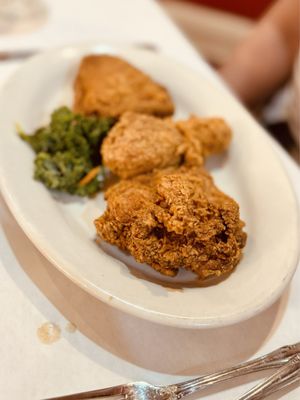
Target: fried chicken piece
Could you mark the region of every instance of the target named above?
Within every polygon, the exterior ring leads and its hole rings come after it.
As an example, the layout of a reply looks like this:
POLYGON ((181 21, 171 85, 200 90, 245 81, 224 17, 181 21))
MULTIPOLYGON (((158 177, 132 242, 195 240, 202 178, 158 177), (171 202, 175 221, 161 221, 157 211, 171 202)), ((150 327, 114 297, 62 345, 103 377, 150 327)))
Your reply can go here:
POLYGON ((211 177, 201 168, 190 168, 182 168, 165 171, 158 171, 152 174, 139 176, 131 180, 124 180, 109 189, 105 195, 108 203, 106 212, 95 221, 96 230, 100 238, 130 253, 138 262, 146 263, 162 274, 169 276, 175 276, 180 268, 185 268, 194 272, 202 279, 213 277, 218 277, 231 271, 239 263, 246 240, 246 235, 242 229, 244 224, 239 217, 239 206, 235 201, 216 188, 211 177))
POLYGON ((151 172, 155 169, 178 165, 182 163, 191 166, 202 166, 206 157, 224 151, 229 145, 231 138, 231 130, 222 118, 200 118, 193 116, 188 119, 175 123, 170 119, 161 119, 151 116, 126 111, 122 116, 118 123, 113 127, 104 141, 101 148, 102 158, 105 164, 113 173, 122 178, 129 178, 141 174, 151 172))
POLYGON ((75 94, 74 110, 79 113, 88 114, 96 113, 102 116, 118 117, 126 111, 133 111, 160 116, 167 116, 173 114, 174 110, 174 106, 170 96, 165 88, 152 80, 151 78, 125 61, 117 57, 108 55, 91 55, 83 58, 74 84, 75 94))
POLYGON ((127 178, 146 173, 158 168, 164 168, 170 166, 178 165, 185 148, 183 136, 178 132, 171 120, 164 120, 151 116, 130 112, 126 112, 122 116, 118 123, 113 127, 106 138, 105 138, 101 147, 102 158, 104 165, 108 167, 113 173, 122 178, 127 178))
POLYGON ((206 158, 211 155, 220 153, 226 150, 229 146, 232 136, 232 132, 230 128, 222 118, 202 118, 192 115, 189 119, 176 122, 176 128, 181 132, 185 139, 187 145, 185 153, 185 163, 188 165, 203 165, 206 158))

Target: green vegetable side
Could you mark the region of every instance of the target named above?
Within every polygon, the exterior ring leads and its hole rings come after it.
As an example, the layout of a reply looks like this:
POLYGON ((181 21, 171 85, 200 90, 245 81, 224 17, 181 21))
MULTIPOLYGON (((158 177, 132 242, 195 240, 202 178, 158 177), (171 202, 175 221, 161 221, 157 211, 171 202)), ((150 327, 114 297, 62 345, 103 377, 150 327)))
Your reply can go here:
POLYGON ((114 119, 110 118, 94 116, 85 116, 73 113, 68 107, 62 107, 52 112, 50 124, 44 127, 39 128, 32 134, 27 134, 19 129, 19 134, 22 139, 29 143, 37 155, 34 162, 34 178, 44 183, 47 188, 81 196, 90 196, 96 193, 102 189, 104 177, 104 170, 99 149, 104 138, 114 123, 114 119))

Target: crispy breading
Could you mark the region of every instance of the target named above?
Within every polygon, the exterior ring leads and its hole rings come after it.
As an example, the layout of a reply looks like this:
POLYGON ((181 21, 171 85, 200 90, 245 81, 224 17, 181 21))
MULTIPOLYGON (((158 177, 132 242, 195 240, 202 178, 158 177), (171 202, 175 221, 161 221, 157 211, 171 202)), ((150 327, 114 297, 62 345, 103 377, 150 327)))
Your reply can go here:
POLYGON ((188 165, 202 165, 207 157, 211 155, 220 153, 224 151, 228 148, 231 141, 232 135, 231 129, 222 118, 201 118, 194 115, 191 115, 189 119, 185 120, 177 121, 176 124, 177 129, 182 133, 186 141, 185 163, 188 165))
POLYGON ((232 199, 216 188, 211 177, 201 168, 182 168, 157 171, 152 174, 139 176, 130 180, 121 181, 106 192, 107 210, 95 222, 98 235, 104 240, 119 247, 133 255, 136 260, 142 263, 146 263, 164 275, 175 276, 180 268, 185 268, 194 272, 202 279, 213 277, 218 277, 231 271, 239 263, 246 240, 246 235, 243 231, 244 222, 240 221, 238 204, 232 199))
POLYGON ((111 130, 101 146, 101 152, 104 165, 121 178, 128 178, 140 174, 149 172, 157 168, 164 168, 168 166, 178 165, 185 148, 183 136, 177 130, 171 120, 164 120, 151 116, 130 112, 126 112, 122 116, 117 124, 111 130))
POLYGON ((127 178, 152 171, 157 168, 163 168, 174 165, 185 164, 191 166, 203 166, 206 157, 226 150, 229 145, 232 136, 230 128, 222 118, 200 118, 193 116, 186 120, 175 122, 170 118, 164 120, 155 117, 136 113, 128 112, 123 114, 119 121, 110 131, 102 144, 101 150, 103 162, 113 173, 122 178, 127 178))
POLYGON ((166 116, 171 115, 174 111, 174 106, 170 96, 165 88, 152 80, 151 78, 124 60, 114 56, 106 55, 90 55, 83 58, 74 84, 75 94, 74 110, 79 113, 88 114, 96 113, 103 116, 118 117, 126 111, 133 111, 160 116, 166 116))

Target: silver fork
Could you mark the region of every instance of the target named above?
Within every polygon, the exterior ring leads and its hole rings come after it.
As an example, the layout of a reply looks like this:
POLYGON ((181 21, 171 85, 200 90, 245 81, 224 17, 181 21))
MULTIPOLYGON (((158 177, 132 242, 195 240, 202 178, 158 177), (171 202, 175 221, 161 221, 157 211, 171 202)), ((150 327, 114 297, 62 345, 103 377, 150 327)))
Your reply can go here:
POLYGON ((281 390, 299 381, 300 381, 300 352, 290 358, 290 359, 285 365, 280 368, 273 374, 238 398, 238 400, 258 400, 263 399, 267 396, 279 390, 281 390))
MULTIPOLYGON (((300 356, 300 342, 294 344, 281 347, 263 356, 214 373, 201 376, 197 378, 175 384, 163 386, 155 386, 145 382, 137 382, 101 389, 64 396, 56 397, 46 400, 69 400, 92 399, 104 397, 120 397, 127 400, 178 400, 197 391, 202 390, 208 387, 221 382, 254 372, 281 367, 285 365, 296 355, 300 356)), ((289 374, 286 374, 286 379, 283 383, 287 385, 289 374)), ((274 391, 276 386, 278 390, 278 382, 276 381, 274 385, 274 391)), ((269 392, 272 388, 270 383, 269 392)))

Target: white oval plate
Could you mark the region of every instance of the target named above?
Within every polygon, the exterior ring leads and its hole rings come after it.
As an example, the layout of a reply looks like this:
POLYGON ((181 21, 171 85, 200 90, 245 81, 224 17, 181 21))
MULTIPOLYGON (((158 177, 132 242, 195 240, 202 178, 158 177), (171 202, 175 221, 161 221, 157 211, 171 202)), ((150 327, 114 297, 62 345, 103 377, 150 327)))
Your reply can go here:
POLYGON ((235 323, 259 313, 277 299, 292 277, 296 266, 298 252, 297 207, 290 185, 281 165, 273 152, 271 142, 267 135, 237 101, 210 85, 201 75, 189 70, 162 56, 148 51, 132 49, 116 49, 106 46, 79 46, 52 51, 37 56, 25 63, 3 88, 0 98, 0 181, 3 194, 16 219, 29 237, 46 257, 61 271, 73 281, 96 297, 122 310, 143 318, 164 324, 183 327, 205 327, 220 326, 235 323), (43 185, 32 178, 34 154, 27 144, 21 141, 15 132, 15 124, 19 122, 26 131, 30 131, 46 122, 55 107, 72 103, 72 85, 81 57, 87 53, 104 53, 118 54, 146 72, 169 89, 176 105, 177 117, 186 116, 190 113, 224 116, 233 128, 234 139, 228 155, 210 164, 211 171, 219 187, 238 201, 240 205, 242 218, 246 221, 248 239, 243 258, 235 271, 220 284, 199 288, 189 273, 181 272, 177 278, 165 278, 147 266, 139 265, 129 257, 109 246, 100 247, 95 241, 94 219, 104 211, 105 205, 102 193, 94 199, 81 199, 50 193, 43 185))

